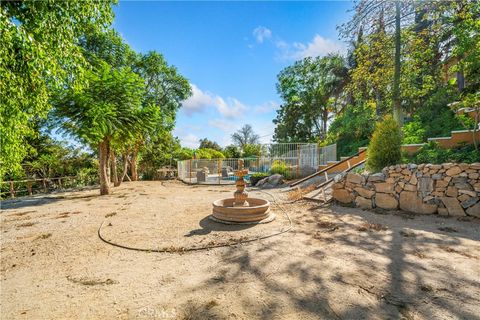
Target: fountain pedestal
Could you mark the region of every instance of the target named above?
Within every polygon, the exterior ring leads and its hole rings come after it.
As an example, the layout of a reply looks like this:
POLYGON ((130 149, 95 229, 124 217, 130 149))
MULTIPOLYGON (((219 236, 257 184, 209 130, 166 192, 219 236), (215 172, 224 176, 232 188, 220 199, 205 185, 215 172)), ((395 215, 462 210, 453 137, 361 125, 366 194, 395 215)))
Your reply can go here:
POLYGON ((245 190, 246 183, 243 177, 248 174, 248 170, 243 168, 243 160, 238 161, 239 170, 235 171, 235 174, 238 178, 235 183, 236 187, 236 191, 234 193, 234 198, 229 198, 217 200, 213 202, 213 213, 211 217, 214 221, 230 224, 234 224, 238 223, 242 224, 255 223, 264 223, 272 221, 276 216, 270 212, 270 204, 268 200, 257 198, 249 198, 248 194, 245 190))

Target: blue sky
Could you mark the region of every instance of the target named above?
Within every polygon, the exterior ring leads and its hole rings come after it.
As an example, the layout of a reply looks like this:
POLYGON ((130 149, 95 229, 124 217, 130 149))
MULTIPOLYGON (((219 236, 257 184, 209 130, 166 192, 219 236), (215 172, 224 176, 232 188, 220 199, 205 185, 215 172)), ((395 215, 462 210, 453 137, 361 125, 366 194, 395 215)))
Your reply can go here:
POLYGON ((264 143, 270 141, 274 128, 272 121, 276 114, 275 110, 281 102, 275 88, 277 74, 285 67, 306 56, 321 56, 331 52, 344 52, 347 45, 338 40, 336 26, 347 20, 352 3, 338 1, 324 2, 133 2, 122 1, 116 6, 114 27, 134 50, 141 52, 156 50, 164 55, 169 64, 175 65, 181 74, 190 81, 194 94, 183 106, 179 112, 174 134, 179 137, 183 146, 198 147, 198 139, 207 137, 223 146, 230 144, 230 135, 246 123, 251 124, 264 143))

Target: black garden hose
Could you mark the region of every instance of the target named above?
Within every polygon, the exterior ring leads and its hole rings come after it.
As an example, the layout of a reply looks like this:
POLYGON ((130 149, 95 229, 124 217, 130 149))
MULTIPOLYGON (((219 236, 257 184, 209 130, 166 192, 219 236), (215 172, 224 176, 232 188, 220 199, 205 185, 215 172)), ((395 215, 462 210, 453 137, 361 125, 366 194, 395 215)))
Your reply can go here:
POLYGON ((181 253, 186 252, 206 250, 215 248, 226 247, 252 242, 269 238, 283 234, 289 231, 293 228, 293 223, 287 212, 283 206, 279 204, 275 196, 269 192, 258 190, 259 191, 270 196, 275 204, 279 207, 289 221, 289 225, 286 229, 266 235, 240 241, 222 244, 209 245, 201 247, 197 247, 177 248, 173 247, 156 249, 152 249, 135 247, 121 244, 106 239, 102 234, 102 229, 107 219, 104 220, 98 229, 98 237, 104 242, 110 245, 121 248, 129 250, 146 252, 167 253, 181 253))

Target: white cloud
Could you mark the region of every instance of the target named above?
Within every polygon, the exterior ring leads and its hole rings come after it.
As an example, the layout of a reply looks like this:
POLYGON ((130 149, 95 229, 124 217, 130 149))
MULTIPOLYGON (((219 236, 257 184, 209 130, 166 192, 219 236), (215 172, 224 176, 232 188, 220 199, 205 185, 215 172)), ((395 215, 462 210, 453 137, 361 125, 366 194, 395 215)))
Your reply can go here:
POLYGON ((232 118, 241 117, 248 107, 237 99, 232 97, 224 98, 218 95, 213 94, 207 91, 203 91, 194 84, 191 84, 192 92, 192 96, 183 103, 183 110, 187 115, 191 115, 195 113, 202 113, 206 111, 210 107, 216 108, 219 113, 223 116, 227 118, 232 118))
POLYGON ((302 59, 306 57, 319 57, 325 56, 331 53, 338 53, 342 54, 346 51, 346 47, 343 43, 339 41, 326 38, 316 34, 312 40, 312 41, 306 44, 300 42, 296 42, 289 44, 284 41, 280 40, 275 43, 276 46, 279 50, 279 57, 283 60, 295 60, 302 59))
POLYGON ((263 43, 264 41, 265 40, 271 38, 272 34, 272 31, 269 29, 263 26, 259 26, 252 31, 253 35, 258 43, 263 43))
POLYGON ((267 102, 262 104, 254 107, 254 112, 257 113, 261 114, 266 113, 273 111, 275 111, 279 108, 280 104, 274 101, 269 101, 267 102))
POLYGON ((235 118, 242 117, 244 113, 248 108, 248 107, 235 98, 227 98, 226 101, 221 97, 217 96, 215 99, 215 105, 217 109, 220 113, 223 116, 227 118, 235 118))
POLYGON ((255 131, 261 136, 266 136, 261 138, 261 142, 265 143, 270 141, 274 126, 271 120, 266 120, 263 115, 278 109, 279 103, 272 100, 258 105, 248 105, 233 97, 225 97, 206 91, 202 90, 194 84, 191 84, 193 95, 183 105, 183 113, 189 117, 196 113, 207 113, 204 115, 198 115, 201 126, 194 126, 190 120, 188 125, 184 125, 175 129, 174 135, 180 138, 182 146, 194 148, 199 147, 199 137, 206 137, 215 141, 224 146, 231 144, 231 135, 243 125, 247 123, 252 125, 255 131))
POLYGON ((182 146, 188 147, 191 148, 198 148, 199 144, 199 137, 191 133, 184 136, 179 136, 182 146))
POLYGON ((328 54, 333 52, 340 53, 345 50, 345 46, 341 42, 325 38, 317 34, 311 42, 306 45, 302 43, 294 43, 294 47, 296 50, 296 55, 300 58, 311 57, 324 56, 328 54))
POLYGON ((232 123, 223 119, 212 119, 208 121, 209 126, 222 130, 224 132, 228 132, 232 131, 233 128, 234 130, 235 125, 232 126, 232 123))
POLYGON ((201 113, 207 109, 208 107, 213 105, 213 101, 214 99, 210 93, 204 92, 198 88, 195 84, 191 84, 192 96, 190 97, 182 104, 184 112, 188 115, 195 113, 201 113))

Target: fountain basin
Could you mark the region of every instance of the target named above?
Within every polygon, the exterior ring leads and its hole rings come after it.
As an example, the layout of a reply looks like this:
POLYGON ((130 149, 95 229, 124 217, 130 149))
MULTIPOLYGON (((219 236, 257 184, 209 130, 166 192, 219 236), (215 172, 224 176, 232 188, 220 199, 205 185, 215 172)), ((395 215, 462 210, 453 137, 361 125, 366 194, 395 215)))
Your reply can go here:
POLYGON ((249 198, 247 199, 248 205, 244 206, 234 206, 235 199, 233 198, 220 199, 213 202, 213 212, 212 219, 219 222, 226 223, 264 223, 272 221, 276 216, 270 213, 270 202, 267 200, 256 198, 249 198))

